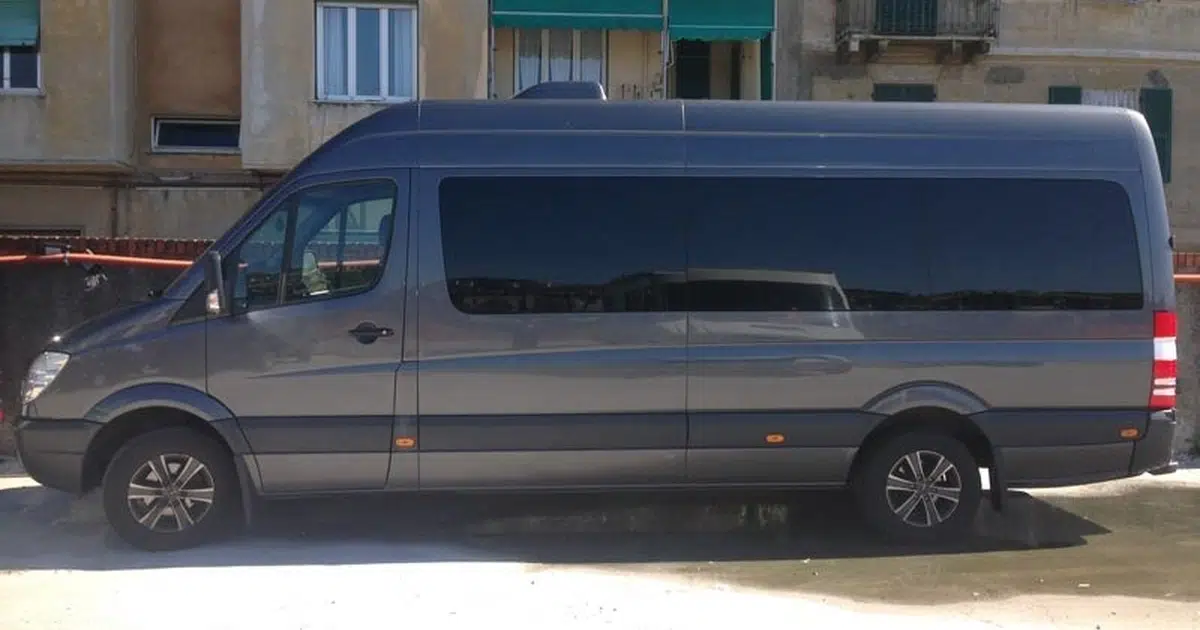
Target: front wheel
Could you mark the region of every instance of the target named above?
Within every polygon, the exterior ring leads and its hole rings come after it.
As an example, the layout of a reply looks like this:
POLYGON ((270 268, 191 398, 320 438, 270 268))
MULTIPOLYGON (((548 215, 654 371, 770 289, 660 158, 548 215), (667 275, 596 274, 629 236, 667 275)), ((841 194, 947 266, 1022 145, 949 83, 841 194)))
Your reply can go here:
POLYGON ((103 482, 103 503, 108 522, 122 539, 137 548, 154 551, 183 549, 211 541, 228 532, 236 521, 239 508, 239 486, 232 458, 222 446, 207 436, 188 428, 167 428, 136 436, 117 452, 106 471, 103 482))
POLYGON ((927 432, 913 432, 896 435, 867 453, 854 481, 854 489, 861 511, 872 527, 891 539, 903 542, 927 543, 957 539, 969 533, 977 513, 982 494, 978 465, 964 444, 949 435, 927 432))

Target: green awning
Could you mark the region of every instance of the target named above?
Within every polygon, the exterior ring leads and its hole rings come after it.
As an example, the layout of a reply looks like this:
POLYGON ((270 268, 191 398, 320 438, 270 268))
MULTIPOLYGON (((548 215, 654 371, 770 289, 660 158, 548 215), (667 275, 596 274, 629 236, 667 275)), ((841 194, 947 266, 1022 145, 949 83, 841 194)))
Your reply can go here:
POLYGON ((661 0, 494 0, 492 19, 495 27, 597 29, 661 31, 663 26, 661 0))
POLYGON ((15 46, 24 47, 37 45, 39 32, 40 14, 39 0, 0 0, 0 46, 15 46))
POLYGON ((762 40, 775 29, 775 0, 669 0, 669 26, 671 39, 690 39, 711 41, 726 40, 762 40))

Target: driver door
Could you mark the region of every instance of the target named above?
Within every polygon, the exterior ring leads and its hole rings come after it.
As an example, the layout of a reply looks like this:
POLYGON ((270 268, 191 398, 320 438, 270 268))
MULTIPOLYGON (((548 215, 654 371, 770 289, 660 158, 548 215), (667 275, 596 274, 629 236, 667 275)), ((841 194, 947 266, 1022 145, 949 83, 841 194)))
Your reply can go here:
POLYGON ((312 184, 291 192, 225 260, 232 314, 207 321, 208 390, 237 417, 257 461, 264 493, 382 489, 387 479, 390 459, 395 384, 402 353, 408 176, 398 179, 388 177, 312 184))

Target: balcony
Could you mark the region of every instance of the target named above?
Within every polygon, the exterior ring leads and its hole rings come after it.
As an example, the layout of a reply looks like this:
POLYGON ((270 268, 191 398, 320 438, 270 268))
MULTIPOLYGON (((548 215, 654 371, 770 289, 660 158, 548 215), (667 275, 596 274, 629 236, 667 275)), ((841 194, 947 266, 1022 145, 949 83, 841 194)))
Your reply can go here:
POLYGON ((836 0, 836 29, 838 49, 844 60, 860 57, 869 62, 877 59, 894 44, 897 48, 914 49, 934 49, 939 64, 955 58, 966 63, 976 55, 986 53, 996 39, 996 29, 1000 0, 836 0))

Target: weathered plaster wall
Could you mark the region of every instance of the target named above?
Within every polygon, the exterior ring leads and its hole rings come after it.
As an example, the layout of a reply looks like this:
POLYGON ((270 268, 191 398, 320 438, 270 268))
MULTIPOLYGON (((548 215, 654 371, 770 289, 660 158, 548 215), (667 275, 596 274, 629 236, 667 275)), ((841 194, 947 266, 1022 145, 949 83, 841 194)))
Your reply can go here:
MULTIPOLYGON (((315 14, 310 3, 293 0, 242 0, 242 141, 243 163, 249 168, 288 169, 338 131, 382 107, 376 104, 316 102, 315 97, 315 14)), ((420 96, 434 98, 485 98, 487 86, 487 3, 458 0, 423 0, 419 1, 419 58, 422 64, 418 77, 420 96)))
POLYGON ((781 2, 779 18, 778 99, 869 100, 874 83, 927 83, 937 85, 938 100, 1046 103, 1050 85, 1077 85, 1090 89, 1132 89, 1152 86, 1173 88, 1172 180, 1166 186, 1170 214, 1178 250, 1200 250, 1200 3, 1175 0, 1134 3, 1110 0, 1004 0, 997 16, 999 40, 993 51, 966 65, 936 63, 933 47, 890 52, 873 64, 836 62, 835 0, 809 0, 801 3, 781 2))
POLYGON ((42 90, 40 94, 0 94, 0 167, 6 162, 60 162, 108 165, 128 162, 132 153, 129 135, 133 89, 133 0, 77 0, 72 2, 48 1, 41 3, 41 44, 42 90))
POLYGON ((154 0, 137 3, 137 103, 134 133, 139 165, 154 168, 205 169, 238 169, 241 165, 238 155, 180 155, 152 153, 152 119, 156 116, 239 118, 241 111, 241 51, 240 0, 154 0))

